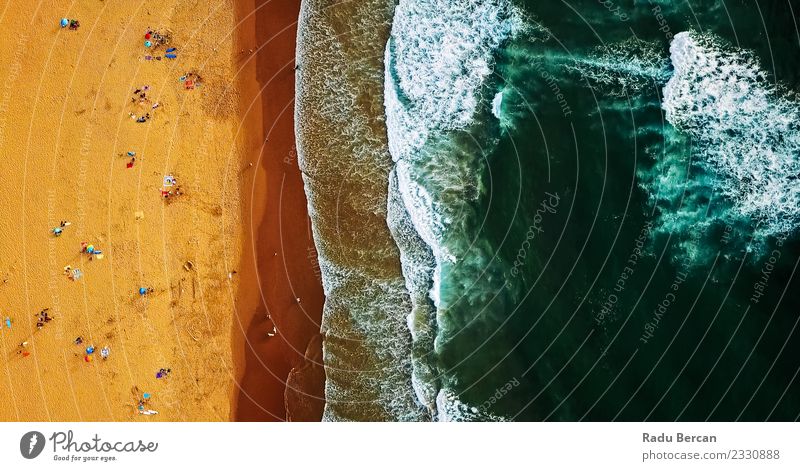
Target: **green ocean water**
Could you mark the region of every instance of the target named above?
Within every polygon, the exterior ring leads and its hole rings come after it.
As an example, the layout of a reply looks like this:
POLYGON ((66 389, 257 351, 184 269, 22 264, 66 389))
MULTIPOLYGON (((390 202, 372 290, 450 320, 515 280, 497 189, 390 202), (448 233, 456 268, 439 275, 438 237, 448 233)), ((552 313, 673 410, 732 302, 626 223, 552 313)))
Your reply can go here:
POLYGON ((463 278, 458 265, 443 274, 442 289, 461 292, 448 309, 450 322, 444 325, 438 363, 449 384, 464 401, 492 414, 518 420, 796 420, 800 414, 798 307, 798 237, 793 230, 779 237, 756 233, 750 220, 726 217, 733 205, 718 193, 725 182, 690 164, 706 155, 698 143, 666 121, 662 107, 664 82, 670 77, 670 38, 684 30, 711 34, 728 45, 753 52, 769 78, 789 91, 800 88, 800 37, 795 29, 800 6, 786 0, 647 2, 582 0, 567 2, 518 1, 528 18, 549 31, 549 39, 508 42, 497 54, 493 89, 504 89, 498 143, 486 156, 481 182, 485 192, 463 230, 476 247, 490 247, 482 276, 463 278), (654 74, 664 62, 666 75, 654 74), (649 58, 644 65, 630 58, 649 58))

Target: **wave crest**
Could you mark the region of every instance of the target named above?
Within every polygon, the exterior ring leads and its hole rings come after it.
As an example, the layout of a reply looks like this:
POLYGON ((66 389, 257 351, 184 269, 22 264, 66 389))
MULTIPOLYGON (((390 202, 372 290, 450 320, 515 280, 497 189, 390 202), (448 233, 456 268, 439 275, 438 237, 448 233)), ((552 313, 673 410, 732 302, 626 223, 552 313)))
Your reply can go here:
POLYGON ((732 202, 732 215, 751 219, 759 224, 759 230, 764 236, 792 232, 800 221, 800 115, 796 98, 770 82, 753 54, 724 45, 713 37, 692 32, 683 32, 675 36, 670 49, 674 72, 664 89, 663 107, 668 121, 680 131, 690 137, 698 154, 697 165, 716 176, 715 190, 732 202))

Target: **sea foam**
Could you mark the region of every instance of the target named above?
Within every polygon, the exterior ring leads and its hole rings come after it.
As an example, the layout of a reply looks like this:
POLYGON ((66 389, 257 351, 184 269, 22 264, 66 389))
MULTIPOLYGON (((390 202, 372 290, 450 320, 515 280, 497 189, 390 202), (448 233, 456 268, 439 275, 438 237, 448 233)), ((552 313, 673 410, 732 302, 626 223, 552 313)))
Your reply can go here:
MULTIPOLYGON (((437 260, 457 261, 453 247, 445 243, 448 231, 459 226, 468 213, 468 205, 479 197, 482 160, 493 143, 492 136, 479 126, 477 115, 488 110, 484 86, 493 71, 494 54, 502 43, 514 33, 520 23, 508 1, 472 1, 410 0, 401 2, 396 10, 391 36, 386 49, 385 102, 390 153, 395 161, 399 190, 415 229, 432 251, 437 260)), ((438 301, 438 294, 434 292, 432 298, 438 301)))
POLYGON ((412 304, 400 264, 400 252, 387 223, 388 184, 392 161, 389 155, 381 103, 383 80, 382 51, 387 39, 394 8, 394 0, 367 0, 334 4, 321 0, 307 0, 302 3, 298 31, 298 65, 295 117, 299 164, 302 170, 326 298, 321 329, 324 334, 323 353, 326 376, 324 420, 400 420, 423 421, 432 419, 433 399, 424 405, 417 395, 425 396, 412 377, 414 362, 408 319, 412 304))
POLYGON ((662 52, 657 43, 644 41, 634 37, 622 41, 606 44, 596 48, 587 55, 575 55, 564 59, 566 69, 583 77, 591 84, 600 86, 604 94, 616 97, 623 97, 640 91, 649 86, 663 85, 670 77, 669 62, 662 52))
POLYGON ((797 99, 770 82, 754 56, 748 52, 724 45, 713 37, 692 32, 677 34, 670 47, 674 73, 664 89, 663 105, 667 120, 680 131, 691 137, 698 153, 697 164, 716 177, 715 190, 732 202, 732 215, 755 220, 764 236, 794 231, 800 221, 800 116, 797 99))
MULTIPOLYGON (((480 306, 492 293, 475 291, 467 293, 458 277, 474 280, 479 279, 491 256, 488 249, 475 244, 466 235, 466 227, 475 216, 473 206, 483 193, 482 179, 487 157, 497 142, 498 119, 492 115, 492 102, 499 91, 491 88, 495 55, 503 43, 524 29, 519 13, 505 0, 476 1, 404 0, 396 7, 391 36, 385 50, 385 103, 390 154, 396 163, 390 198, 389 224, 398 233, 417 234, 397 243, 404 255, 401 259, 414 306, 408 321, 414 337, 421 340, 418 346, 436 349, 452 321, 447 313, 453 298, 480 306)), ((425 404, 434 400, 439 419, 452 419, 453 414, 471 408, 456 406, 454 393, 436 389, 428 377, 434 370, 420 362, 415 368, 416 390, 425 404)), ((500 99, 495 99, 495 111, 499 112, 500 99)), ((431 350, 425 356, 434 360, 435 352, 431 350)))

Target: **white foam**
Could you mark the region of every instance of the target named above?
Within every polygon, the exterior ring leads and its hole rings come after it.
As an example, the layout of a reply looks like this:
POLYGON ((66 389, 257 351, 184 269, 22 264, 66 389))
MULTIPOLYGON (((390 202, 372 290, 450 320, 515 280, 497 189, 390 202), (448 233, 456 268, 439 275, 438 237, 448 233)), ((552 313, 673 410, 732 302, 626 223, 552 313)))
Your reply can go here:
POLYGON ((760 230, 767 235, 793 231, 800 220, 800 186, 797 179, 800 174, 800 114, 797 100, 771 83, 752 54, 723 44, 713 37, 693 32, 683 32, 675 36, 670 48, 674 73, 664 88, 663 104, 667 120, 680 131, 690 136, 699 154, 698 164, 717 178, 713 188, 731 202, 734 215, 755 220, 761 224, 760 230))
MULTIPOLYGON (((415 307, 407 320, 418 347, 426 346, 426 355, 432 355, 439 318, 427 319, 431 314, 422 308, 431 301, 437 309, 437 317, 446 310, 442 295, 442 265, 458 263, 462 248, 469 244, 461 230, 464 220, 471 212, 470 206, 480 195, 480 180, 484 157, 496 142, 483 131, 477 117, 492 110, 484 97, 485 87, 493 72, 494 56, 500 46, 522 28, 520 18, 508 0, 402 0, 396 8, 391 37, 385 51, 385 80, 384 97, 390 153, 395 163, 397 185, 389 188, 399 193, 406 211, 390 222, 390 226, 412 225, 408 232, 414 232, 426 247, 419 249, 395 236, 402 253, 403 268, 415 307), (413 253, 429 253, 429 259, 412 258, 413 253), (424 273, 413 265, 422 262, 424 273)), ((432 369, 423 362, 417 362, 414 369, 414 388, 420 398, 442 420, 457 414, 461 407, 454 396, 432 388, 432 369)), ((503 94, 497 94, 494 101, 498 114, 503 94)))
POLYGON ((499 120, 501 119, 502 115, 503 91, 499 91, 495 96, 492 102, 492 114, 499 120))
POLYGON ((413 378, 412 342, 406 318, 412 307, 403 274, 398 267, 399 252, 386 223, 387 181, 392 162, 389 156, 379 108, 383 77, 383 63, 378 59, 388 36, 387 24, 393 15, 394 0, 364 0, 333 5, 324 0, 304 0, 302 4, 298 30, 297 59, 300 66, 296 83, 295 121, 299 163, 302 170, 312 226, 326 298, 322 326, 325 336, 323 351, 326 373, 324 420, 431 420, 431 410, 419 400, 413 378), (352 35, 340 34, 341 30, 353 31, 352 35))
POLYGON ((409 113, 403 113, 395 107, 392 119, 399 119, 405 131, 417 131, 404 143, 417 147, 423 145, 430 131, 436 129, 459 129, 470 125, 480 101, 477 91, 493 70, 493 53, 500 44, 510 36, 515 27, 515 19, 512 15, 510 2, 503 0, 464 0, 456 2, 448 0, 408 0, 400 2, 396 10, 389 49, 396 59, 386 80, 395 80, 393 88, 402 92, 409 113))
POLYGON ((406 317, 407 326, 412 338, 412 386, 420 402, 428 408, 432 418, 436 415, 435 397, 438 390, 438 374, 435 367, 436 359, 433 350, 437 328, 435 320, 435 308, 427 295, 431 284, 431 274, 435 265, 433 254, 415 230, 403 203, 398 187, 397 173, 393 171, 389 177, 389 190, 387 206, 387 222, 400 253, 400 260, 406 287, 410 297, 411 308, 406 317))
POLYGON ((468 133, 482 104, 482 88, 493 71, 494 57, 498 47, 515 32, 522 29, 519 17, 508 0, 470 0, 455 2, 443 0, 405 0, 396 9, 391 38, 386 48, 385 101, 390 152, 397 165, 399 188, 415 229, 430 247, 438 260, 456 261, 456 256, 443 241, 448 227, 458 225, 458 215, 463 214, 464 205, 478 197, 480 157, 469 150, 461 150, 452 141, 454 131, 468 133))
POLYGON ((445 422, 474 422, 478 421, 491 422, 504 422, 509 420, 507 418, 487 413, 476 407, 463 402, 453 391, 447 388, 442 388, 437 396, 438 421, 445 422))

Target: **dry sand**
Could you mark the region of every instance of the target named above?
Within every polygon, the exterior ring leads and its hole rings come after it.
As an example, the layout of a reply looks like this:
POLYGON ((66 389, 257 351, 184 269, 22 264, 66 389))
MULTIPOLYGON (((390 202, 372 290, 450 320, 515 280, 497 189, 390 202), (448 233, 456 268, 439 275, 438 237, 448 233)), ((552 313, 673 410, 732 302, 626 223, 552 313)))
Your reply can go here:
MULTIPOLYGON (((0 329, 0 420, 40 421, 45 420, 228 420, 236 417, 237 377, 254 383, 266 367, 244 369, 244 329, 257 328, 258 307, 264 304, 290 339, 277 345, 306 347, 318 318, 288 301, 300 296, 308 312, 320 312, 322 300, 305 231, 305 201, 295 164, 269 177, 267 157, 288 155, 293 144, 291 96, 279 97, 272 106, 290 106, 284 113, 289 122, 269 138, 281 146, 270 151, 250 129, 262 130, 272 124, 255 110, 252 118, 240 119, 236 96, 243 89, 242 111, 252 103, 254 63, 237 43, 253 33, 236 28, 237 18, 252 0, 243 0, 237 11, 230 0, 163 0, 158 2, 99 0, 76 2, 10 0, 0 7, 0 229, 0 318, 10 317, 13 327, 0 329), (245 244, 245 260, 262 260, 261 243, 282 257, 281 267, 297 295, 278 279, 256 281, 254 268, 239 264, 245 244), (171 31, 177 60, 146 61, 143 56, 164 54, 143 47, 146 28, 171 31), (147 123, 136 123, 128 114, 141 115, 146 108, 131 102, 132 92, 149 84, 148 98, 160 104, 147 123), (168 202, 161 198, 162 178, 171 173, 186 193, 168 202), (111 347, 110 359, 84 362, 83 350, 89 344, 111 347), (136 412, 137 393, 152 393, 149 407, 160 414, 146 417, 136 412), (178 77, 194 70, 203 77, 202 87, 186 91, 178 77), (284 224, 269 240, 260 240, 246 227, 284 224), (104 251, 104 258, 91 260, 79 250, 84 240, 104 251), (47 307, 55 320, 36 330, 36 313, 47 307), (79 30, 60 29, 58 22, 63 17, 79 19, 79 30), (84 272, 82 278, 72 282, 62 271, 67 264, 84 272), (259 195, 293 198, 291 205, 257 200, 259 195), (72 222, 58 238, 49 231, 63 219, 72 222), (287 219, 259 211, 281 208, 295 212, 287 219), (294 223, 302 225, 296 242, 285 243, 294 223), (128 169, 126 151, 136 151, 136 164, 128 169), (28 341, 29 357, 17 353, 19 343, 28 341), (167 379, 155 379, 161 367, 173 370, 167 379), (294 182, 288 193, 277 186, 287 178, 294 182), (155 290, 144 298, 137 293, 143 285, 155 290), (241 191, 256 203, 239 204, 241 191), (255 151, 259 169, 247 167, 255 151), (300 256, 297 270, 285 259, 300 256), (79 335, 86 341, 80 347, 72 342, 79 335)), ((272 348, 277 376, 269 391, 254 386, 256 399, 283 397, 283 381, 290 368, 303 366, 303 355, 293 348, 272 348)), ((280 405, 266 408, 282 419, 280 405)), ((293 30, 289 50, 288 57, 295 55, 293 30)), ((277 79, 292 84, 292 72, 277 79)))

